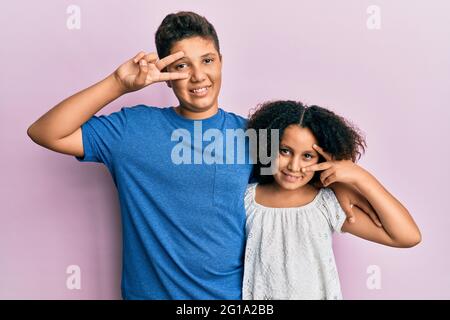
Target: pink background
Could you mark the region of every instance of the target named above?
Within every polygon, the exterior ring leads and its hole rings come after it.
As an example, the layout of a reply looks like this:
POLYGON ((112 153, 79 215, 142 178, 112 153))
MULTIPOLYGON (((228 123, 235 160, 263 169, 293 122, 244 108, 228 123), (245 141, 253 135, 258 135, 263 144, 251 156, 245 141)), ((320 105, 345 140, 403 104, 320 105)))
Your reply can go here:
MULTIPOLYGON (((449 217, 448 202, 450 118, 450 26, 448 1, 411 1, 404 0, 352 1, 166 1, 113 1, 99 0, 47 1, 2 1, 0 5, 1 72, 0 117, 1 172, 0 189, 0 299, 120 299, 121 231, 117 195, 111 178, 103 164, 80 164, 72 157, 48 151, 33 143, 26 134, 26 128, 41 115, 64 98, 104 78, 123 62, 141 50, 154 51, 154 32, 166 14, 181 10, 192 10, 204 15, 214 24, 219 35, 224 59, 220 107, 245 116, 250 108, 268 99, 294 99, 331 108, 356 123, 367 135, 368 151, 360 164, 376 175, 394 195, 408 207, 423 233, 423 242, 413 249, 395 249, 367 242, 349 235, 336 236, 335 251, 345 299, 450 299, 449 217), (77 264, 81 269, 81 290, 69 290, 66 286, 66 267, 77 264), (67 7, 73 3, 81 8, 81 30, 70 30, 66 27, 67 7), (366 25, 369 5, 378 5, 381 10, 381 30, 369 30, 366 25), (367 267, 377 265, 381 272, 381 289, 367 288, 367 267)), ((102 110, 99 114, 108 114, 125 106, 143 104, 164 106, 176 103, 175 97, 165 85, 159 84, 122 97, 102 110)))

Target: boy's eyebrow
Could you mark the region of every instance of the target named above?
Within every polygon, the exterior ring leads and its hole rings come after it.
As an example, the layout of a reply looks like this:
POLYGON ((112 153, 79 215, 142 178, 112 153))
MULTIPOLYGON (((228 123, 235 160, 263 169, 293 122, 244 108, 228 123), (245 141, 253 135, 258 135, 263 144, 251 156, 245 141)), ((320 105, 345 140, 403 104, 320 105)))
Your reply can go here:
POLYGON ((210 53, 207 53, 201 56, 202 58, 207 56, 216 55, 217 55, 217 54, 213 52, 208 52, 210 53))
MULTIPOLYGON (((174 64, 181 61, 190 60, 189 57, 185 56, 173 62, 172 64, 174 64)), ((210 53, 207 53, 201 56, 201 58, 203 58, 209 56, 217 56, 217 54, 213 52, 208 52, 210 53)))

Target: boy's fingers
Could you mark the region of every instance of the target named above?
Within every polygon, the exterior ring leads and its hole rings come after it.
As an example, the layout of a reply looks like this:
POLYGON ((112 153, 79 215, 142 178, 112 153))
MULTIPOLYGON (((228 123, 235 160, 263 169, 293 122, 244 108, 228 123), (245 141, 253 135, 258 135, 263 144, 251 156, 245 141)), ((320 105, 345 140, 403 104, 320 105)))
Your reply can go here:
POLYGON ((326 161, 330 161, 332 160, 332 156, 328 153, 324 151, 321 147, 315 144, 313 144, 313 148, 320 154, 324 157, 326 161))
POLYGON ((156 65, 159 70, 161 70, 175 61, 183 57, 185 52, 179 51, 162 59, 156 62, 156 65))
POLYGON ((348 204, 343 207, 342 208, 346 215, 347 219, 350 223, 354 223, 355 221, 355 217, 352 208, 353 208, 353 204, 348 204))
POLYGON ((133 59, 133 62, 136 63, 144 56, 145 56, 145 52, 143 51, 139 52, 133 59))
POLYGON ((382 224, 378 216, 375 211, 367 200, 359 198, 358 203, 356 204, 361 210, 365 212, 378 227, 382 227, 382 224))
POLYGON ((150 53, 146 55, 145 56, 145 60, 150 63, 151 62, 156 62, 154 61, 158 60, 158 55, 155 53, 150 53))
POLYGON ((139 62, 139 71, 135 81, 137 86, 143 86, 145 83, 147 77, 148 71, 148 65, 146 60, 145 59, 141 59, 139 62))
POLYGON ((316 171, 326 170, 332 167, 334 165, 330 162, 321 162, 323 163, 315 164, 310 166, 304 167, 300 170, 303 172, 307 172, 316 171))
POLYGON ((169 81, 173 80, 186 79, 189 75, 186 73, 170 73, 164 72, 160 74, 160 77, 159 81, 169 81))

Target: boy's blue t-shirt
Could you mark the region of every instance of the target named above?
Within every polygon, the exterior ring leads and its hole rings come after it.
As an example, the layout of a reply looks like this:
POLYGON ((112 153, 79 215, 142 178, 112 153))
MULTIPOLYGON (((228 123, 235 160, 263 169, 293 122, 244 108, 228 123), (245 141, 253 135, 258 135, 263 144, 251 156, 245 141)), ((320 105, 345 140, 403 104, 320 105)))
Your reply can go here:
MULTIPOLYGON (((214 154, 209 146, 216 138, 198 136, 199 122, 203 133, 208 129, 218 129, 223 134, 225 147, 226 129, 245 129, 246 122, 244 118, 220 109, 214 116, 196 123, 177 114, 174 108, 159 108, 140 105, 133 107, 126 107, 107 116, 94 116, 82 126, 84 157, 77 160, 105 163, 111 174, 119 194, 123 232, 122 294, 124 299, 240 299, 243 273, 243 257, 245 245, 245 223, 244 194, 252 168, 247 158, 246 164, 236 164, 238 152, 234 152, 234 164, 206 164, 203 156, 208 149, 210 156, 214 154), (182 156, 186 160, 189 156, 193 160, 189 163, 176 164, 182 156), (201 146, 193 142, 194 136, 200 137, 201 146), (190 134, 192 143, 185 142, 190 134)), ((209 131, 216 134, 217 130, 209 131)))

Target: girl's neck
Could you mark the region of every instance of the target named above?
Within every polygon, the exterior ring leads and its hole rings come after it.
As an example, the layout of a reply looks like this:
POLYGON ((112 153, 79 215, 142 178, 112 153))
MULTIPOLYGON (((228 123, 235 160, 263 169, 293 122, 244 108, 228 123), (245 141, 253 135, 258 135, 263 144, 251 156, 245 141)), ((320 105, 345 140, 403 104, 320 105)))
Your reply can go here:
POLYGON ((281 188, 277 183, 273 182, 273 183, 266 184, 258 186, 256 191, 255 200, 257 203, 267 207, 281 208, 292 207, 297 207, 302 206, 312 201, 316 196, 318 191, 315 187, 308 184, 293 190, 289 190, 281 188))
POLYGON ((285 196, 292 196, 301 194, 313 191, 315 189, 312 185, 308 184, 306 184, 298 188, 291 190, 286 189, 282 188, 279 184, 274 181, 275 182, 270 183, 270 189, 272 189, 272 193, 273 192, 277 194, 282 194, 285 196))

